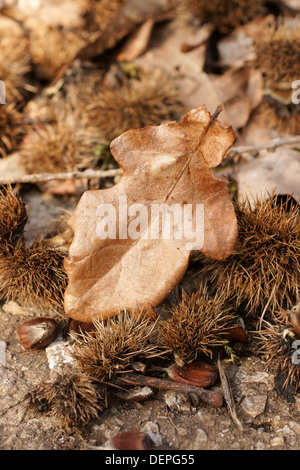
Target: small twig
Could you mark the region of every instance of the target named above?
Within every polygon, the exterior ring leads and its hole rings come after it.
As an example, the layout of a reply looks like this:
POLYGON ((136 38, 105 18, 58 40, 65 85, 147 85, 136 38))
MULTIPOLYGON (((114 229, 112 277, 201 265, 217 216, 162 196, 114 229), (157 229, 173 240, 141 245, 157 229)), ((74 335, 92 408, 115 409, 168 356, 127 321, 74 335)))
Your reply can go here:
MULTIPOLYGON (((211 405, 218 407, 222 406, 223 402, 223 394, 219 391, 211 390, 207 390, 201 387, 178 383, 169 380, 146 376, 138 375, 131 373, 132 374, 127 374, 121 377, 116 378, 112 381, 111 385, 118 385, 123 386, 127 385, 142 386, 147 386, 160 389, 167 390, 172 390, 180 392, 186 394, 194 393, 204 402, 211 405)), ((107 384, 110 385, 109 381, 107 384)))
POLYGON ((177 426, 175 424, 172 418, 171 417, 170 413, 169 413, 167 409, 166 413, 169 420, 171 424, 177 433, 179 431, 177 426))
POLYGON ((32 174, 9 178, 4 179, 0 179, 0 184, 5 185, 19 183, 35 183, 46 182, 55 180, 78 179, 93 179, 91 178, 99 179, 113 177, 117 175, 121 175, 124 171, 120 168, 115 169, 107 170, 94 170, 90 169, 83 171, 79 171, 60 173, 48 173, 32 174))
MULTIPOLYGON (((56 173, 46 173, 32 174, 8 178, 0 179, 0 185, 31 183, 41 183, 56 180, 79 179, 99 179, 113 177, 124 174, 122 168, 115 168, 117 169, 105 170, 98 170, 88 169, 84 171, 79 171, 56 173)), ((265 144, 231 147, 227 153, 227 158, 234 158, 235 156, 247 154, 256 154, 261 150, 267 150, 271 151, 279 147, 298 144, 300 145, 300 136, 296 136, 294 137, 286 138, 284 139, 278 138, 265 144)))
POLYGON ((238 417, 235 405, 231 387, 230 384, 227 374, 224 368, 221 363, 220 358, 218 358, 218 366, 219 374, 221 381, 224 397, 230 413, 232 419, 240 431, 243 431, 244 429, 243 425, 238 417))
POLYGON ((291 145, 300 144, 300 136, 294 136, 296 137, 282 138, 277 138, 267 143, 262 144, 258 145, 253 145, 241 146, 231 147, 227 153, 227 158, 233 158, 238 155, 241 155, 246 153, 255 154, 262 150, 266 150, 271 151, 279 147, 291 145))

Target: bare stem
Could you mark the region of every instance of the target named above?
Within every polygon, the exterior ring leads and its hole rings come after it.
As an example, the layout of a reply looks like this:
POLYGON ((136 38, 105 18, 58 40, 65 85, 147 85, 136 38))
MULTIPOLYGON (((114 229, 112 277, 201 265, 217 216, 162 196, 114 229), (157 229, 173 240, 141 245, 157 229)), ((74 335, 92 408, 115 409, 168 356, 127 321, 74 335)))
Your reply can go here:
POLYGON ((279 147, 300 144, 300 136, 294 136, 296 137, 282 138, 277 138, 267 143, 262 144, 258 145, 251 145, 243 146, 231 147, 227 153, 227 157, 230 158, 247 153, 253 154, 257 154, 259 151, 264 150, 272 151, 279 147))
POLYGON ((15 177, 4 179, 0 179, 0 184, 5 185, 19 183, 35 183, 46 182, 56 180, 79 179, 93 179, 91 178, 99 179, 113 177, 117 175, 121 175, 124 171, 120 168, 115 169, 107 170, 93 170, 91 169, 83 171, 77 171, 61 173, 50 173, 32 174, 15 177))
MULTIPOLYGON (((124 174, 121 168, 106 170, 96 170, 90 169, 83 171, 77 171, 61 173, 45 173, 24 175, 10 178, 0 179, 0 185, 4 185, 20 183, 38 183, 56 180, 79 179, 99 179, 113 177, 124 174)), ((227 158, 233 158, 239 155, 250 154, 256 154, 263 150, 271 151, 279 147, 295 145, 300 145, 300 136, 294 136, 296 137, 282 138, 278 138, 264 144, 232 147, 227 153, 227 158)))
POLYGON ((130 386, 147 386, 160 389, 167 390, 172 390, 180 392, 186 394, 194 394, 198 396, 202 401, 210 405, 218 407, 222 406, 223 402, 223 396, 221 392, 216 390, 207 390, 201 387, 189 385, 187 384, 177 383, 170 380, 134 374, 135 373, 131 373, 114 379, 112 382, 112 385, 124 386, 132 385, 130 386))

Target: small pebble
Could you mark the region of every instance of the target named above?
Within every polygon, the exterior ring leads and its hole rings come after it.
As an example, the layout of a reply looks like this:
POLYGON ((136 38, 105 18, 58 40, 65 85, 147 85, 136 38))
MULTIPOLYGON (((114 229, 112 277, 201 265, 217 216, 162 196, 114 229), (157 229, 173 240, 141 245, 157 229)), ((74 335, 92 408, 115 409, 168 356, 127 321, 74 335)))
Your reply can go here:
POLYGON ((272 447, 280 447, 285 445, 285 442, 283 437, 281 436, 277 437, 276 437, 272 439, 270 443, 272 447))
POLYGON ((1 365, 6 366, 6 342, 5 342, 2 340, 0 340, 0 363, 1 365))
POLYGON ((267 395, 263 395, 259 396, 260 395, 252 396, 247 396, 243 399, 241 403, 241 407, 246 414, 251 417, 254 418, 264 413, 266 407, 267 399, 267 395))

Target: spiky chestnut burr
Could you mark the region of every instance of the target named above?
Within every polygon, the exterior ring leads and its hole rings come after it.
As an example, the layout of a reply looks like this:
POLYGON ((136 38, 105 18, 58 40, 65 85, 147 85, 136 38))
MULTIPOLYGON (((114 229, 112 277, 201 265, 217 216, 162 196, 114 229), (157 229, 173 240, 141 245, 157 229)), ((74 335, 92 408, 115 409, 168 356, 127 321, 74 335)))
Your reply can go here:
POLYGON ((284 134, 292 134, 297 135, 300 131, 300 109, 298 104, 294 102, 295 90, 292 84, 300 78, 300 37, 299 33, 300 23, 300 17, 289 19, 279 19, 279 22, 267 29, 263 38, 255 43, 254 49, 256 57, 253 63, 254 67, 260 71, 263 79, 264 93, 264 99, 255 114, 257 120, 261 121, 271 129, 275 129, 284 134))
POLYGON ((257 332, 258 346, 258 353, 266 358, 266 367, 275 370, 277 374, 283 375, 284 379, 283 384, 283 389, 287 389, 291 385, 297 389, 300 385, 300 362, 298 346, 300 338, 299 335, 290 323, 288 316, 282 317, 282 315, 274 315, 271 323, 267 322, 264 322, 265 328, 257 332))
POLYGON ((70 114, 66 118, 60 117, 54 122, 40 127, 35 126, 26 136, 20 147, 20 151, 23 157, 23 163, 28 173, 45 172, 51 173, 81 170, 91 167, 96 163, 98 159, 95 155, 96 147, 103 141, 99 136, 98 132, 94 128, 86 127, 84 122, 77 121, 70 114))
POLYGON ((21 29, 16 31, 13 29, 4 27, 0 29, 0 79, 5 82, 6 92, 6 103, 14 103, 23 101, 26 92, 27 80, 27 76, 31 68, 31 57, 29 51, 28 39, 21 29))
POLYGON ((216 289, 223 286, 237 309, 241 307, 246 314, 260 315, 267 304, 270 312, 280 308, 287 304, 293 304, 297 298, 300 280, 300 209, 298 204, 290 204, 292 198, 288 197, 286 202, 276 204, 277 196, 264 200, 256 199, 251 206, 249 199, 242 203, 235 202, 235 206, 239 228, 238 241, 234 253, 223 261, 216 261, 202 258, 202 264, 201 272, 206 274, 216 289))
POLYGON ((130 79, 124 78, 123 84, 114 88, 104 87, 102 91, 95 95, 92 103, 86 107, 87 121, 97 127, 102 135, 109 140, 113 139, 127 130, 160 124, 161 122, 172 121, 181 117, 184 111, 184 106, 180 99, 180 93, 175 81, 166 74, 157 69, 150 72, 139 71, 139 77, 130 79))
POLYGON ((20 342, 25 349, 34 349, 32 350, 42 349, 49 345, 56 338, 58 331, 58 324, 55 319, 44 317, 39 317, 34 319, 27 321, 23 323, 17 328, 17 332, 20 340, 20 342))
POLYGON ((14 300, 26 305, 47 308, 58 309, 62 309, 63 305, 63 297, 67 282, 67 276, 63 266, 65 254, 58 250, 46 246, 42 240, 36 241, 27 248, 23 240, 19 240, 16 246, 6 243, 0 245, 0 299, 14 300))
POLYGON ((202 23, 212 23, 218 31, 225 34, 244 24, 249 22, 259 15, 265 14, 266 10, 263 0, 255 0, 248 2, 245 0, 213 0, 209 1, 203 0, 182 0, 180 3, 180 10, 191 17, 197 19, 202 23))
POLYGON ((11 186, 3 187, 0 192, 0 244, 8 243, 14 246, 21 236, 23 238, 23 230, 28 218, 26 207, 18 191, 13 190, 11 186))
POLYGON ((80 427, 85 426, 103 410, 102 401, 103 399, 97 388, 93 382, 87 375, 76 372, 59 374, 53 381, 39 383, 28 392, 25 397, 27 401, 27 408, 46 413, 57 418, 61 425, 68 430, 75 426, 80 427))
POLYGON ((5 157, 11 152, 17 148, 20 142, 21 138, 24 133, 25 127, 25 123, 23 118, 17 106, 13 101, 9 103, 0 105, 0 156, 5 157))
POLYGON ((39 79, 51 81, 54 80, 64 73, 64 72, 72 63, 77 53, 84 44, 84 40, 77 34, 73 31, 59 28, 40 25, 39 28, 36 28, 30 32, 30 51, 35 73, 39 79))
POLYGON ((76 338, 76 342, 72 350, 72 354, 78 364, 81 371, 95 378, 100 379, 111 378, 121 373, 132 371, 131 361, 142 359, 149 359, 160 356, 165 350, 154 341, 155 334, 156 322, 152 323, 142 314, 135 316, 128 312, 123 312, 116 316, 108 320, 104 323, 97 320, 93 321, 95 329, 91 332, 87 332, 76 338))
POLYGON ((195 293, 189 295, 183 291, 181 299, 169 309, 170 319, 159 321, 159 335, 163 344, 173 352, 176 360, 180 365, 185 364, 203 356, 207 356, 212 357, 214 348, 223 344, 225 340, 223 336, 226 332, 234 318, 232 311, 225 305, 226 301, 223 289, 219 289, 213 297, 210 296, 208 288, 206 284, 201 284, 195 293))

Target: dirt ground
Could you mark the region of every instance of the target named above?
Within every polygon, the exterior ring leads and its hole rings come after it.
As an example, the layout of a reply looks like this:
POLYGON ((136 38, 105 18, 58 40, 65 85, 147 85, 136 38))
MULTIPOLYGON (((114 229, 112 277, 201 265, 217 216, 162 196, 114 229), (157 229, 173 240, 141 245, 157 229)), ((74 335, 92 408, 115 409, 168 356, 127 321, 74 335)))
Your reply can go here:
MULTIPOLYGON (((170 397, 171 392, 160 391, 146 401, 138 403, 128 403, 109 397, 109 408, 89 424, 87 428, 66 432, 55 419, 42 414, 34 415, 25 411, 24 402, 17 404, 32 385, 49 378, 55 369, 49 369, 49 360, 45 351, 28 354, 25 353, 17 338, 16 329, 24 317, 1 312, 2 341, 6 342, 6 366, 0 365, 1 384, 0 389, 0 405, 1 413, 0 422, 1 450, 60 450, 104 448, 108 439, 122 431, 135 430, 147 432, 155 444, 155 449, 192 450, 208 449, 215 450, 228 450, 299 449, 300 441, 300 396, 293 403, 289 403, 275 391, 273 374, 265 371, 263 361, 254 357, 244 358, 227 367, 239 416, 245 430, 240 431, 232 420, 225 404, 220 408, 214 408, 201 403, 196 406, 177 393, 175 397, 170 397)), ((219 382, 214 387, 220 387, 219 382)))
MULTIPOLYGON (((239 418, 243 425, 243 430, 239 430, 231 417, 225 402, 221 408, 214 408, 203 403, 196 404, 186 397, 176 392, 156 391, 152 397, 142 402, 129 403, 108 395, 108 408, 95 419, 84 429, 77 429, 67 432, 56 419, 40 413, 34 414, 26 410, 23 398, 32 386, 44 380, 50 380, 56 373, 65 371, 71 358, 65 350, 69 343, 60 336, 44 350, 37 352, 28 352, 21 346, 17 333, 17 327, 23 322, 35 316, 37 312, 25 310, 16 304, 8 303, 2 305, 0 321, 0 448, 4 450, 39 450, 104 449, 108 440, 119 432, 134 430, 147 432, 153 441, 154 449, 192 450, 209 449, 222 450, 283 449, 287 450, 300 448, 300 396, 295 395, 295 399, 291 404, 275 390, 274 373, 266 370, 264 361, 255 356, 241 357, 234 363, 224 364, 231 384, 239 418)), ((26 228, 26 236, 29 242, 42 233, 54 217, 62 213, 63 209, 71 210, 76 206, 77 199, 52 198, 34 190, 25 192, 24 197, 29 209, 29 218, 26 228)), ((221 384, 219 380, 213 387, 220 388, 221 384)))

